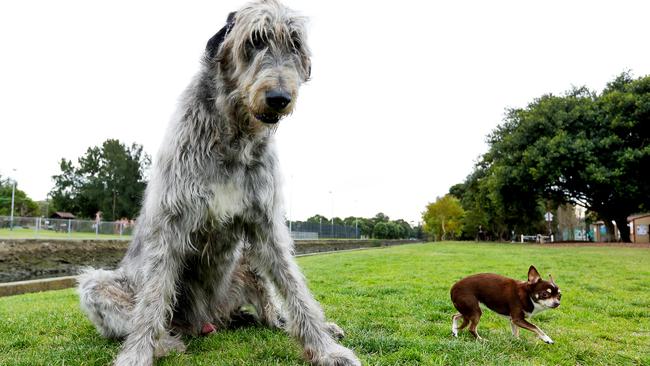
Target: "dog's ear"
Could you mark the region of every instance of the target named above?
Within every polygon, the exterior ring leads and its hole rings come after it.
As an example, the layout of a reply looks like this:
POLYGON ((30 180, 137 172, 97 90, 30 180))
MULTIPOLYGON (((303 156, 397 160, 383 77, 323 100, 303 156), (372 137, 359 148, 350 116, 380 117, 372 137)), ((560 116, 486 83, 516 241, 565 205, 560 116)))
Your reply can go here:
POLYGON ((528 282, 531 284, 535 284, 541 280, 541 277, 536 268, 532 265, 531 265, 528 272, 528 282))
POLYGON ((236 12, 231 12, 228 16, 227 21, 225 26, 221 29, 212 37, 211 37, 206 46, 206 53, 209 58, 213 58, 217 55, 219 48, 230 31, 235 24, 235 20, 236 12))

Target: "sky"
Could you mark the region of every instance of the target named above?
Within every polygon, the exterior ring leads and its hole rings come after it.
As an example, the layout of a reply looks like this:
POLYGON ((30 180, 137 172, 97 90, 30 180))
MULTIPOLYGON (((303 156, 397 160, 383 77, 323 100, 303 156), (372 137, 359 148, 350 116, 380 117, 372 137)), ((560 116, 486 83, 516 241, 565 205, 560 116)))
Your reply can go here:
MULTIPOLYGON (((598 91, 622 71, 631 70, 636 77, 650 74, 647 19, 650 3, 638 1, 445 1, 290 1, 284 3, 309 18, 309 45, 312 50, 312 79, 302 87, 294 114, 281 121, 276 135, 285 183, 286 208, 289 219, 300 220, 318 213, 327 217, 372 216, 379 212, 417 224, 426 205, 448 192, 449 186, 463 181, 486 148, 485 137, 502 121, 506 108, 524 107, 533 99, 547 93, 560 94, 574 86, 585 86, 598 91)), ((109 2, 28 0, 0 3, 0 175, 14 177, 19 187, 35 200, 43 200, 53 186, 51 176, 59 172, 58 162, 62 157, 76 161, 87 149, 113 137, 129 145, 135 141, 154 157, 181 93, 197 71, 206 41, 223 26, 228 13, 241 7, 243 1, 113 1, 109 2)))

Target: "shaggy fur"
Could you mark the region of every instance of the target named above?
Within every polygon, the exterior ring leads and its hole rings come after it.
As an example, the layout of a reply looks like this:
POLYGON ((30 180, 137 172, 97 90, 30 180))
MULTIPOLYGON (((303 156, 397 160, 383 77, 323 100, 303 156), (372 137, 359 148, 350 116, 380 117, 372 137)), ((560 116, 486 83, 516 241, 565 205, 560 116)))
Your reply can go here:
POLYGON ((79 278, 79 290, 82 308, 103 336, 125 340, 114 365, 148 365, 171 350, 184 351, 180 338, 169 333, 200 334, 206 325, 226 326, 241 314, 241 305, 253 305, 261 323, 285 328, 302 343, 306 358, 314 365, 361 365, 354 353, 334 340, 343 333, 334 323, 326 323, 322 310, 311 294, 292 256, 293 244, 284 220, 279 171, 274 139, 277 122, 293 110, 300 84, 308 80, 311 67, 304 26, 305 20, 274 0, 264 0, 247 5, 228 17, 227 24, 208 42, 200 71, 186 90, 155 161, 133 241, 118 269, 111 271, 88 269, 79 278), (282 315, 276 298, 282 301, 282 315))

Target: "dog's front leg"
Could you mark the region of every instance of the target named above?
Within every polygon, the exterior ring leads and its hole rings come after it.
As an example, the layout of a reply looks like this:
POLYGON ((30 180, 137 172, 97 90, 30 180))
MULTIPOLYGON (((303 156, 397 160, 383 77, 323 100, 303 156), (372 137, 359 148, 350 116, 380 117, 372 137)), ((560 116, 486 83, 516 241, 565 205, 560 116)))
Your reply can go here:
POLYGON ((178 279, 182 256, 179 252, 181 247, 174 236, 160 233, 154 237, 144 241, 147 250, 142 271, 142 284, 136 296, 136 304, 132 314, 132 331, 127 337, 119 354, 114 362, 115 366, 153 365, 154 353, 159 356, 164 355, 168 349, 161 349, 161 347, 180 350, 184 348, 180 340, 173 339, 168 335, 166 330, 172 309, 176 283, 178 279))
POLYGON ((314 365, 331 366, 351 366, 362 365, 358 359, 351 350, 340 345, 333 339, 329 332, 330 325, 326 323, 322 309, 313 297, 306 284, 305 280, 292 255, 293 242, 282 218, 273 223, 266 243, 256 243, 251 254, 253 258, 253 265, 267 273, 284 299, 287 312, 288 330, 291 334, 298 338, 304 348, 305 357, 314 365))
POLYGON ((542 340, 546 343, 550 344, 554 343, 552 339, 548 336, 538 327, 522 318, 517 318, 519 319, 513 319, 512 322, 520 327, 531 331, 535 333, 542 340))

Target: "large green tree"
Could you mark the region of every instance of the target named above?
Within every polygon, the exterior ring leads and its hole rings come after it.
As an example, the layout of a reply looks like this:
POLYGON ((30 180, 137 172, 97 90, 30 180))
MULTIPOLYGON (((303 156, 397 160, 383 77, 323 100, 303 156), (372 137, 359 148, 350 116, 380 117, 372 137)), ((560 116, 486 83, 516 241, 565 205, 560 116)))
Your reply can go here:
MULTIPOLYGON (((513 212, 534 213, 541 199, 548 199, 554 202, 579 204, 594 212, 612 228, 611 222, 615 221, 620 231, 621 239, 626 242, 630 241, 627 225, 627 215, 650 208, 650 186, 647 170, 650 165, 650 76, 634 79, 625 72, 613 81, 599 94, 584 88, 575 88, 561 96, 547 95, 535 100, 525 108, 510 110, 503 123, 489 137, 490 150, 483 158, 494 186, 492 191, 504 204, 504 208, 513 207, 513 212)), ((535 219, 535 217, 521 217, 525 219, 535 219)))
MULTIPOLYGON (((38 204, 28 197, 25 192, 17 188, 17 185, 14 194, 14 216, 26 216, 30 217, 39 215, 39 209, 38 204)), ((0 216, 10 216, 11 214, 12 191, 14 187, 14 182, 7 178, 0 177, 0 216)))
POLYGON ((102 211, 104 220, 114 220, 124 217, 132 218, 136 216, 139 211, 144 190, 146 186, 145 172, 150 163, 150 157, 143 150, 142 146, 134 143, 129 147, 116 140, 108 139, 100 146, 88 148, 85 154, 79 158, 76 166, 69 160, 61 158, 60 165, 61 173, 52 177, 56 184, 50 193, 53 206, 62 211, 68 211, 83 217, 93 217, 97 211, 102 211))

